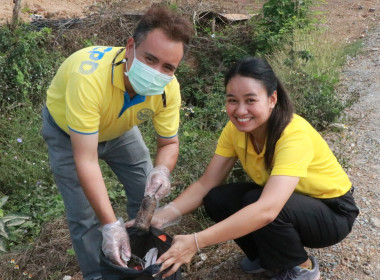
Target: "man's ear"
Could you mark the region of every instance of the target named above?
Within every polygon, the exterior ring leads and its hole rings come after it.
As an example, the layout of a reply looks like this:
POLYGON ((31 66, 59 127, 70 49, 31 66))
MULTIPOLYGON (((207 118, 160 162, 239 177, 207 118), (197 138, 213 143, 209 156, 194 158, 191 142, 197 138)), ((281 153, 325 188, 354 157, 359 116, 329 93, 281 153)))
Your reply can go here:
POLYGON ((127 58, 135 56, 134 55, 133 53, 134 49, 134 45, 135 41, 134 41, 133 37, 129 37, 131 38, 128 38, 125 49, 126 49, 126 56, 127 58))

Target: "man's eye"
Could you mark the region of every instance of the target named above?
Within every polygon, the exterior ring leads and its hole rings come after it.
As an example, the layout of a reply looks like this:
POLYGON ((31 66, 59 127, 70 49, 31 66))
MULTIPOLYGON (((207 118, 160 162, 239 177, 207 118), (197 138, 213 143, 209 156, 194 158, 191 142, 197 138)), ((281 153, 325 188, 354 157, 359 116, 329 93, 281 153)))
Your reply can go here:
POLYGON ((145 58, 147 62, 152 63, 153 63, 154 59, 153 61, 153 58, 149 57, 147 57, 145 58))
POLYGON ((173 67, 168 66, 164 66, 165 71, 168 72, 174 72, 175 68, 174 70, 173 67))

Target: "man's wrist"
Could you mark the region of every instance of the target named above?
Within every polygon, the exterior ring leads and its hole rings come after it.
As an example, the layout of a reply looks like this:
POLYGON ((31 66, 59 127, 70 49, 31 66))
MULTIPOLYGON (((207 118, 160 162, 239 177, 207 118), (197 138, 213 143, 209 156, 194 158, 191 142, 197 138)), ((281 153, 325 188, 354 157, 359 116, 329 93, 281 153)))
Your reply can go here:
POLYGON ((170 174, 170 170, 164 165, 158 165, 154 167, 153 170, 157 171, 161 171, 166 173, 168 175, 170 174))
POLYGON ((115 218, 116 219, 108 219, 100 223, 104 226, 107 225, 114 224, 119 221, 115 218))

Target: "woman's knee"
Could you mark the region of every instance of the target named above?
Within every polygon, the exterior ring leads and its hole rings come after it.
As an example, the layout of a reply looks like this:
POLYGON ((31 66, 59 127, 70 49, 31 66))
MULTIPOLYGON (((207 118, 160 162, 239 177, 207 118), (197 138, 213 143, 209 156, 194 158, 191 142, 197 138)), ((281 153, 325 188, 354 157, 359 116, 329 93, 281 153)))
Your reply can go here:
POLYGON ((259 200, 260 197, 262 192, 262 188, 256 188, 249 191, 244 195, 243 200, 243 205, 244 207, 253 203, 259 200))
POLYGON ((237 211, 231 208, 241 207, 241 205, 237 205, 236 201, 231 197, 231 189, 229 185, 224 185, 216 187, 209 191, 209 193, 204 197, 203 202, 204 207, 206 212, 210 217, 212 219, 216 222, 218 222, 224 219, 233 214, 233 213, 237 211))
POLYGON ((221 200, 218 189, 217 188, 213 188, 215 189, 210 190, 203 200, 204 207, 206 208, 206 212, 207 210, 208 209, 212 209, 219 208, 221 203, 221 200))
POLYGON ((203 201, 205 209, 208 215, 215 221, 226 218, 231 215, 235 213, 245 206, 243 204, 245 195, 254 189, 253 183, 234 183, 216 187, 209 191, 209 193, 204 197, 203 201))

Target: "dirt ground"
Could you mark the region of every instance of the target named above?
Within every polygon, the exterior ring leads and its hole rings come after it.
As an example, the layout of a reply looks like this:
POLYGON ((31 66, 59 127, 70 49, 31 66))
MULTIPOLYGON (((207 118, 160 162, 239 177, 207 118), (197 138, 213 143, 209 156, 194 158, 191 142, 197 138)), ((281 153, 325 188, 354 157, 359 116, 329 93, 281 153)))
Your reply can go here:
MULTIPOLYGON (((21 5, 21 18, 25 21, 31 20, 30 15, 35 14, 41 15, 45 17, 60 18, 67 18, 79 16, 83 16, 85 9, 96 1, 90 0, 79 0, 81 1, 71 0, 62 1, 56 0, 22 0, 21 5)), ((0 0, 0 24, 11 20, 12 16, 13 8, 13 0, 0 0)))
MULTIPOLYGON (((209 1, 187 0, 140 0, 136 1, 130 0, 117 1, 107 0, 67 0, 63 1, 57 0, 22 0, 21 6, 22 8, 21 18, 25 21, 30 21, 32 15, 40 15, 46 18, 53 19, 57 19, 79 17, 83 17, 93 10, 95 7, 113 2, 122 2, 128 11, 139 11, 143 10, 151 4, 164 2, 167 3, 171 3, 180 5, 185 4, 191 4, 198 3, 200 7, 204 6, 205 7, 216 6, 221 12, 225 11, 232 12, 239 10, 246 10, 247 6, 251 9, 252 5, 257 8, 257 1, 242 0, 224 1, 213 0, 209 1)), ((8 21, 12 18, 13 4, 13 0, 0 0, 0 24, 8 21)))
MULTIPOLYGON (((326 24, 335 35, 343 42, 350 42, 364 36, 368 31, 371 25, 373 25, 379 12, 379 0, 325 0, 320 3, 316 10, 324 12, 322 16, 326 19, 326 24)), ((22 0, 20 18, 25 21, 31 21, 34 14, 38 15, 51 19, 64 19, 76 17, 83 17, 92 13, 98 7, 102 5, 118 1, 106 0, 22 0)), ((120 7, 127 11, 142 11, 151 4, 163 2, 170 3, 176 3, 179 5, 192 4, 196 4, 199 11, 211 10, 226 13, 252 13, 261 7, 263 0, 210 0, 206 1, 198 0, 141 0, 137 1, 129 0, 123 0, 120 7)), ((13 8, 13 0, 0 0, 0 24, 11 21, 13 8)))
MULTIPOLYGON (((345 149, 345 155, 350 161, 349 175, 357 189, 355 194, 361 213, 351 235, 340 244, 322 250, 310 250, 310 253, 316 256, 320 263, 323 280, 343 279, 360 280, 380 280, 380 240, 380 222, 378 201, 380 191, 374 182, 378 182, 380 141, 379 129, 380 111, 379 89, 380 73, 380 0, 327 0, 315 10, 323 11, 324 25, 343 45, 363 38, 364 52, 356 58, 351 58, 343 69, 339 92, 358 95, 358 103, 344 113, 344 122, 348 129, 339 134, 326 134, 329 144, 334 150, 345 149)), ((37 247, 28 252, 14 253, 7 256, 9 260, 14 258, 30 271, 43 271, 39 279, 64 279, 64 275, 69 276, 65 279, 77 280, 82 278, 74 257, 66 253, 71 248, 68 233, 64 221, 57 221, 46 226, 37 242, 37 247), (46 255, 54 262, 60 263, 61 275, 51 275, 58 272, 53 266, 41 264, 38 259, 47 259, 46 255)), ((227 242, 220 245, 204 249, 203 255, 194 257, 192 264, 184 268, 183 279, 195 280, 224 279, 267 279, 265 275, 249 276, 242 273, 237 264, 243 255, 239 248, 232 242, 227 242)), ((91 13, 100 4, 113 1, 77 0, 22 0, 22 20, 30 20, 30 14, 37 14, 47 18, 56 19, 78 17, 83 17, 91 13)), ((178 4, 197 3, 199 9, 215 9, 219 12, 236 13, 250 13, 259 7, 259 1, 240 0, 220 1, 182 0, 172 1, 178 4)), ((167 230, 170 234, 193 232, 203 227, 189 216, 181 224, 167 230)), ((0 0, 0 24, 9 21, 12 16, 13 0, 0 0)), ((141 11, 155 1, 126 1, 123 6, 126 11, 141 11)), ((3 279, 24 279, 20 269, 19 277, 3 279)), ((6 264, 0 260, 0 267, 6 264)))
MULTIPOLYGON (((328 0, 321 3, 317 10, 326 12, 327 25, 335 31, 337 36, 342 37, 343 40, 349 40, 357 37, 366 32, 369 26, 379 12, 378 9, 373 12, 369 9, 379 7, 379 0, 349 0, 345 1, 339 0, 330 1, 328 0)), ((46 18, 60 19, 64 18, 83 17, 96 6, 107 3, 116 2, 111 0, 22 0, 21 5, 21 18, 26 21, 31 20, 31 14, 41 15, 46 18)), ((257 0, 211 0, 207 1, 197 0, 141 0, 137 1, 129 0, 122 0, 123 6, 130 11, 139 11, 143 10, 151 4, 163 2, 176 3, 180 5, 196 3, 201 9, 206 9, 211 8, 220 12, 232 13, 236 12, 249 13, 257 9, 263 1, 257 0)), ((0 24, 11 20, 13 8, 13 0, 0 0, 0 24)))

